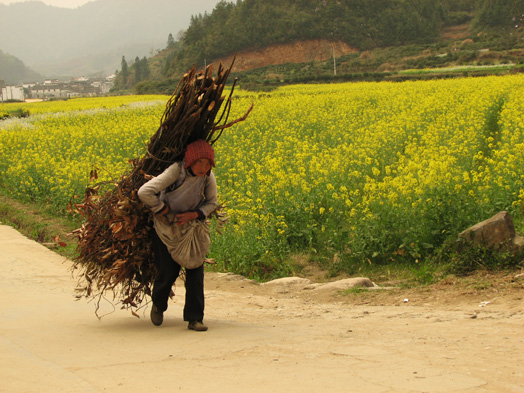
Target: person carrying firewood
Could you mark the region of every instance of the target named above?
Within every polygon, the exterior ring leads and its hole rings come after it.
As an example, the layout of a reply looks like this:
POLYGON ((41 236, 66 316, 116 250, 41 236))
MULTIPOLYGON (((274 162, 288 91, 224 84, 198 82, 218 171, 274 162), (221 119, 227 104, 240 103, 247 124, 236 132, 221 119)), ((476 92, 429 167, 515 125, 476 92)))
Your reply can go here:
POLYGON ((210 246, 210 235, 206 219, 217 207, 217 191, 216 180, 212 170, 215 165, 214 150, 210 144, 201 139, 189 144, 186 149, 184 160, 171 165, 156 177, 151 179, 139 188, 138 197, 153 213, 154 230, 152 232, 152 245, 154 261, 157 272, 153 285, 152 298, 153 304, 150 316, 153 324, 159 327, 163 322, 163 313, 168 309, 168 300, 173 285, 180 273, 180 269, 184 266, 186 273, 185 283, 186 291, 183 319, 188 322, 188 328, 197 331, 205 331, 209 328, 203 323, 204 311, 204 261, 210 246))

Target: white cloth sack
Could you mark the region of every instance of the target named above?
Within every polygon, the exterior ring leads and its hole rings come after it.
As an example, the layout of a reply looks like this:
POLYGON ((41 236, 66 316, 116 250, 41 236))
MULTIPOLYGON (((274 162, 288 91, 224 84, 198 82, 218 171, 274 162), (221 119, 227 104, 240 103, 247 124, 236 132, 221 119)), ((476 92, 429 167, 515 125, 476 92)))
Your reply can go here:
POLYGON ((172 257, 178 264, 187 269, 194 269, 199 267, 203 264, 210 247, 210 232, 209 227, 204 220, 192 220, 185 224, 180 225, 170 222, 163 217, 159 217, 155 214, 154 220, 155 228, 158 235, 162 241, 166 246, 172 257))

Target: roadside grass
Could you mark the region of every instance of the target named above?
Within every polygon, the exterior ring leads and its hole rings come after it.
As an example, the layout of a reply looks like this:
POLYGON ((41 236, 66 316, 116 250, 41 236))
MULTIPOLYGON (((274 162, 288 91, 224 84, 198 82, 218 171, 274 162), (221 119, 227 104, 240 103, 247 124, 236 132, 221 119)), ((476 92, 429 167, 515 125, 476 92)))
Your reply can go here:
POLYGON ((76 238, 69 234, 80 226, 80 222, 71 216, 57 216, 56 212, 49 207, 41 204, 24 204, 5 195, 0 194, 0 224, 12 226, 26 237, 44 245, 61 255, 70 258, 75 257, 77 243, 76 238))
MULTIPOLYGON (((351 274, 338 269, 336 260, 327 269, 325 264, 314 260, 309 255, 296 253, 290 256, 290 265, 294 276, 307 278, 314 282, 325 282, 352 277, 368 277, 382 288, 372 290, 361 288, 355 288, 343 291, 343 295, 360 302, 377 303, 416 291, 420 294, 434 289, 446 291, 452 287, 457 287, 459 292, 466 294, 500 290, 501 285, 508 289, 522 290, 524 286, 524 262, 509 265, 500 263, 489 265, 482 265, 476 270, 457 270, 454 264, 471 265, 470 259, 459 260, 457 254, 447 263, 443 261, 432 263, 428 261, 415 264, 395 263, 384 265, 365 263, 355 268, 351 274)), ((0 193, 0 224, 11 226, 27 237, 40 243, 57 253, 70 259, 74 259, 76 255, 77 239, 70 233, 81 226, 81 220, 70 215, 58 215, 52 207, 40 204, 23 203, 0 193)))
MULTIPOLYGON (((25 236, 39 243, 68 258, 72 258, 76 256, 77 239, 70 234, 81 225, 81 220, 70 215, 58 215, 52 207, 41 204, 35 204, 23 203, 0 193, 0 224, 8 225, 13 227, 25 236)), ((430 268, 425 265, 409 266, 405 264, 373 265, 366 263, 355 269, 353 276, 368 276, 381 283, 381 286, 391 286, 410 287, 424 285, 439 279, 443 275, 434 268, 430 268)), ((341 272, 335 263, 327 269, 304 254, 293 254, 290 258, 290 265, 294 275, 307 278, 317 282, 321 282, 350 277, 347 273, 341 272)))

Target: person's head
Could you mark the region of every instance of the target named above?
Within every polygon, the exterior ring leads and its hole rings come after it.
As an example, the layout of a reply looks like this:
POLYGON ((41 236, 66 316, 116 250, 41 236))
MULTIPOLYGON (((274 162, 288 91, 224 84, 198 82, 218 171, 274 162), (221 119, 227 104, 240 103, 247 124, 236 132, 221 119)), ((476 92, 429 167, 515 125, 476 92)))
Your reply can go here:
POLYGON ((187 146, 185 154, 185 169, 190 168, 195 175, 200 177, 210 173, 211 168, 215 167, 214 150, 209 143, 204 140, 198 140, 193 142, 187 146))

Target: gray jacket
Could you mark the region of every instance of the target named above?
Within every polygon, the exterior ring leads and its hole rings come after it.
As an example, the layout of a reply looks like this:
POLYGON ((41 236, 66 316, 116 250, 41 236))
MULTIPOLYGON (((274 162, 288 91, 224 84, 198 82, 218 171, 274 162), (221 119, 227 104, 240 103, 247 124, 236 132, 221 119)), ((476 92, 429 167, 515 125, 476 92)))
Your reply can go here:
POLYGON ((191 211, 199 211, 206 217, 217 208, 217 189, 215 176, 211 171, 209 175, 201 177, 193 175, 188 171, 184 169, 184 162, 177 162, 168 167, 163 173, 145 183, 138 191, 138 196, 143 203, 155 213, 161 211, 167 203, 172 213, 176 214, 191 211), (173 185, 179 186, 173 190, 173 185))

